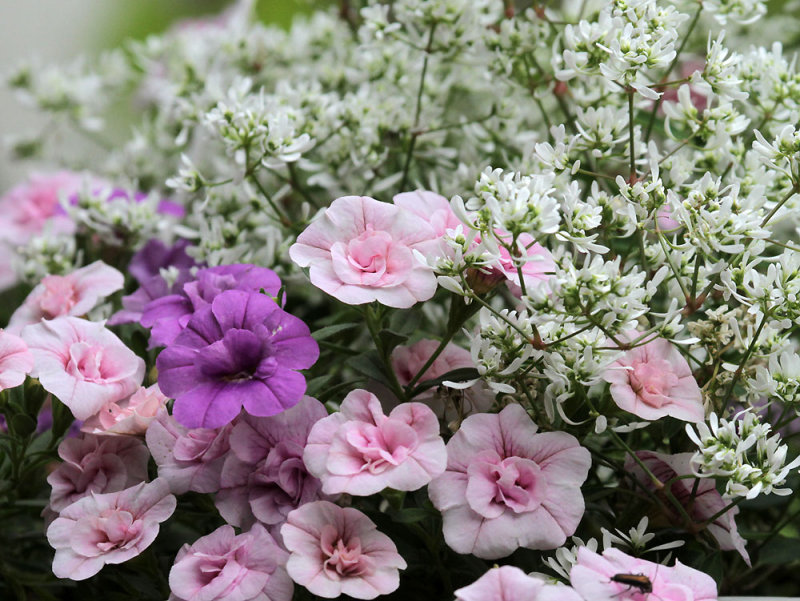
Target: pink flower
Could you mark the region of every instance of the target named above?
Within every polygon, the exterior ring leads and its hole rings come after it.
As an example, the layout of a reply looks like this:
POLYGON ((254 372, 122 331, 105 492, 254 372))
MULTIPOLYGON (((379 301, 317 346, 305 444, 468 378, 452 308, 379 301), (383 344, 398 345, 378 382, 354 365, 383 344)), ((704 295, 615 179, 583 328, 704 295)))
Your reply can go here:
MULTIPOLYGON (((704 413, 701 391, 694 378, 687 362, 675 347, 665 339, 657 338, 643 345, 633 348, 608 367, 602 377, 611 384, 610 391, 613 400, 620 408, 646 420, 654 420, 667 416, 684 421, 695 422, 703 421, 704 413)), ((638 332, 629 333, 627 338, 631 340, 637 338, 638 332)))
POLYGON ((537 433, 537 427, 520 405, 507 405, 499 414, 476 414, 468 417, 447 445, 448 460, 447 471, 428 485, 431 502, 443 513, 443 530, 446 543, 458 553, 470 553, 484 559, 494 559, 506 556, 519 547, 542 550, 558 548, 574 533, 583 515, 585 504, 579 487, 585 481, 591 462, 590 455, 573 436, 562 432, 537 433))
MULTIPOLYGON (((520 267, 516 266, 509 250, 503 246, 498 246, 499 256, 499 269, 508 280, 508 285, 513 294, 521 296, 521 277, 524 278, 526 290, 541 286, 548 281, 555 270, 555 259, 549 251, 534 240, 530 234, 522 233, 517 238, 517 248, 524 252, 527 259, 520 267)), ((510 246, 513 240, 512 235, 506 235, 501 238, 510 246)))
POLYGON ((677 561, 673 567, 665 566, 629 556, 616 549, 606 549, 601 556, 585 547, 578 549, 577 563, 570 572, 570 578, 573 588, 585 599, 595 601, 641 601, 648 599, 663 601, 712 601, 717 599, 717 591, 715 582, 710 576, 686 566, 677 561), (641 588, 624 583, 613 581, 613 576, 626 575, 646 576, 652 588, 651 592, 645 596, 641 588))
POLYGON ((447 198, 434 192, 423 190, 417 190, 412 192, 406 192, 395 195, 393 201, 395 205, 411 212, 423 219, 432 227, 437 238, 442 238, 448 230, 456 230, 462 223, 453 211, 447 198))
POLYGON ((118 492, 86 496, 65 508, 47 529, 47 539, 56 552, 53 562, 53 572, 57 577, 75 580, 84 580, 98 573, 105 564, 119 564, 137 556, 153 542, 159 532, 159 524, 171 516, 176 506, 176 498, 169 494, 169 485, 161 478, 149 483, 142 483, 118 492))
POLYGON ((46 479, 52 488, 49 508, 55 512, 59 512, 76 501, 90 494, 117 492, 146 480, 149 452, 139 439, 131 438, 107 437, 84 434, 81 437, 63 439, 58 448, 58 453, 63 461, 46 479))
POLYGON ((414 250, 424 254, 435 249, 438 242, 430 225, 412 213, 397 206, 366 197, 347 196, 334 200, 321 217, 300 234, 289 252, 293 261, 301 267, 310 267, 310 279, 312 284, 346 304, 361 304, 376 301, 391 307, 406 308, 432 297, 436 289, 436 278, 431 269, 414 255, 414 250))
POLYGON ((672 209, 669 205, 662 205, 657 211, 656 216, 656 220, 658 228, 661 232, 670 232, 678 229, 683 226, 680 222, 674 219, 672 209))
MULTIPOLYGON (((679 479, 671 483, 670 490, 676 499, 685 507, 688 514, 697 525, 702 524, 728 505, 717 490, 713 479, 679 479)), ((649 451, 639 451, 635 454, 661 482, 665 483, 679 476, 692 475, 691 460, 693 453, 683 453, 672 455, 657 453, 649 451)), ((709 532, 718 542, 722 550, 737 550, 749 567, 751 561, 745 548, 746 542, 739 534, 734 518, 739 512, 739 507, 734 507, 707 526, 709 532)), ((627 458, 625 469, 636 477, 642 486, 658 493, 651 479, 633 458, 627 458)), ((671 523, 680 524, 682 517, 675 510, 667 516, 671 523)), ((671 509, 670 505, 666 504, 667 508, 671 509)))
POLYGON ((19 386, 24 382, 26 375, 31 372, 34 366, 34 358, 24 340, 0 328, 0 391, 19 386))
POLYGON ((22 304, 12 315, 9 322, 9 328, 19 332, 26 325, 37 323, 43 319, 48 320, 64 315, 82 316, 95 307, 100 300, 122 288, 124 284, 124 277, 120 272, 99 260, 65 276, 55 275, 48 275, 35 287, 22 304))
POLYGON ((159 476, 168 482, 173 493, 180 494, 190 491, 209 493, 218 491, 220 487, 220 476, 223 465, 230 449, 230 436, 231 428, 229 424, 217 429, 208 429, 202 428, 188 429, 177 422, 166 410, 162 409, 148 427, 146 434, 147 445, 158 467, 159 476))
POLYGON ((291 601, 294 586, 285 569, 285 563, 288 555, 261 525, 256 524, 250 531, 237 535, 231 526, 225 525, 206 536, 201 537, 191 545, 184 545, 178 553, 168 576, 172 594, 168 601, 291 601))
POLYGON ((417 490, 444 472, 447 461, 445 445, 439 434, 439 422, 429 407, 420 403, 404 403, 395 408, 388 416, 384 415, 379 401, 375 395, 364 390, 354 390, 346 396, 339 411, 317 422, 312 429, 303 456, 304 461, 310 472, 322 480, 324 492, 328 494, 347 493, 359 496, 367 496, 388 488, 408 491, 417 490))
POLYGON ((53 320, 27 326, 22 330, 22 337, 28 345, 36 361, 31 375, 38 378, 43 387, 68 406, 77 419, 85 420, 102 409, 105 405, 129 397, 140 385, 144 377, 145 363, 100 323, 94 323, 75 317, 60 317, 53 320))
POLYGON ((511 566, 503 566, 490 569, 474 583, 455 591, 456 601, 584 601, 572 588, 566 586, 548 584, 539 578, 529 576, 519 568, 511 566))
POLYGON ((149 388, 141 387, 130 397, 121 401, 109 403, 96 414, 85 421, 81 429, 85 432, 90 432, 98 434, 144 436, 150 423, 154 420, 159 411, 166 406, 168 398, 162 394, 157 384, 153 384, 149 388))
POLYGON ((327 598, 336 598, 343 594, 358 599, 371 599, 395 591, 399 585, 399 569, 406 569, 406 563, 398 553, 395 545, 389 537, 377 531, 376 525, 365 515, 354 508, 343 508, 326 501, 317 501, 302 506, 289 514, 287 523, 280 529, 284 544, 290 553, 286 569, 294 582, 307 588, 312 594, 327 598))

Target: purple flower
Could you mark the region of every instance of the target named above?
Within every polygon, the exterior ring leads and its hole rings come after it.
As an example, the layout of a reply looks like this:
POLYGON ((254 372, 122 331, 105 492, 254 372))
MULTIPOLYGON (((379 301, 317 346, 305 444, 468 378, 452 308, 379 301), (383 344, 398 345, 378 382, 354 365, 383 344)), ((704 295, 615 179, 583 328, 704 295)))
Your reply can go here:
POLYGON ((308 368, 315 363, 319 355, 319 349, 308 328, 301 320, 285 312, 269 296, 240 290, 228 290, 217 295, 210 304, 194 313, 185 328, 158 357, 159 385, 164 393, 175 400, 173 414, 176 420, 188 428, 216 428, 231 422, 243 408, 250 414, 264 417, 278 414, 299 402, 306 389, 305 377, 296 370, 308 368))

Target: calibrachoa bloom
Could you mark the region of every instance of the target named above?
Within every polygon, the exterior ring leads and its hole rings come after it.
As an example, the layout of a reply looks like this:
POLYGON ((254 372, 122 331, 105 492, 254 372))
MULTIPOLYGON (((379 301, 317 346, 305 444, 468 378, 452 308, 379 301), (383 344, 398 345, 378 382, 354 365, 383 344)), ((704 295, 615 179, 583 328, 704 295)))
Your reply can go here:
POLYGON ((158 357, 159 385, 165 394, 175 399, 173 416, 187 428, 217 428, 233 420, 243 407, 250 414, 260 416, 274 415, 296 404, 305 392, 305 377, 296 370, 308 368, 318 359, 319 349, 308 328, 301 320, 283 311, 272 299, 261 293, 229 290, 217 295, 210 304, 195 312, 185 329, 158 357))
POLYGON ((24 327, 22 334, 34 357, 35 365, 30 375, 38 378, 43 387, 68 406, 77 419, 85 420, 99 411, 106 405, 127 398, 138 389, 144 377, 145 363, 100 323, 94 323, 76 317, 66 316, 24 327))
POLYGON ((285 569, 285 563, 288 555, 261 525, 256 524, 247 532, 237 535, 230 525, 222 526, 210 534, 200 538, 190 545, 184 545, 178 553, 168 576, 171 592, 170 601, 206 601, 225 600, 248 601, 291 601, 294 586, 285 569))
POLYGON ((433 229, 436 237, 441 238, 450 230, 456 230, 462 223, 453 211, 447 198, 434 192, 423 190, 417 190, 412 192, 406 192, 395 195, 392 200, 395 205, 411 212, 425 220, 433 229))
POLYGON ((121 491, 87 496, 66 507, 47 529, 47 537, 50 544, 55 550, 53 572, 57 577, 75 580, 83 580, 96 574, 107 564, 119 564, 139 555, 155 540, 159 530, 159 524, 169 518, 175 510, 177 500, 169 492, 169 484, 160 478, 148 483, 144 482, 121 491))
POLYGON ((519 568, 511 566, 502 566, 490 569, 474 583, 455 591, 456 601, 584 601, 572 588, 566 586, 549 584, 540 578, 529 576, 519 568))
MULTIPOLYGON (((523 233, 517 236, 515 257, 518 251, 520 257, 525 257, 525 261, 520 265, 516 263, 522 259, 515 259, 507 248, 502 245, 498 245, 499 258, 498 262, 499 270, 508 280, 508 284, 513 293, 519 297, 522 291, 521 283, 524 279, 526 293, 531 287, 541 287, 543 283, 546 283, 555 270, 555 261, 551 253, 534 239, 530 234, 523 233)), ((498 239, 503 243, 512 246, 513 238, 509 235, 498 236, 498 239)))
POLYGON ((428 485, 431 502, 442 512, 444 537, 448 545, 458 553, 470 553, 485 559, 494 559, 506 556, 519 547, 535 549, 552 549, 563 545, 567 537, 574 533, 583 515, 584 502, 580 487, 586 478, 591 462, 589 452, 572 436, 563 432, 536 433, 538 429, 521 406, 511 403, 498 414, 477 414, 468 417, 447 445, 447 471, 428 485))
POLYGON ((281 533, 284 544, 290 553, 286 568, 293 581, 308 589, 312 594, 327 598, 336 598, 343 594, 358 599, 370 599, 390 593, 399 587, 399 569, 406 569, 406 562, 397 552, 396 546, 389 537, 378 531, 374 522, 356 508, 343 508, 327 501, 316 501, 304 505, 289 514, 287 523, 282 526, 281 533))
POLYGON ((147 387, 141 387, 133 394, 129 398, 107 404, 96 414, 85 421, 81 427, 82 431, 99 434, 144 436, 149 426, 161 409, 165 407, 168 398, 162 394, 157 383, 147 387))
POLYGON ((322 480, 324 492, 329 494, 346 493, 361 496, 371 495, 387 488, 409 491, 419 489, 444 472, 447 461, 445 446, 439 434, 439 422, 430 408, 420 403, 404 403, 395 408, 388 416, 384 415, 379 401, 375 395, 364 390, 354 390, 346 396, 339 411, 317 422, 310 432, 303 458, 310 472, 322 480))
POLYGON ((391 307, 406 308, 432 297, 436 289, 436 278, 428 266, 414 255, 415 250, 425 255, 437 248, 438 242, 430 225, 412 213, 392 204, 384 203, 369 197, 347 196, 335 200, 297 239, 290 249, 290 256, 297 265, 310 268, 309 276, 312 284, 346 304, 362 304, 375 301, 391 307))
MULTIPOLYGON (((603 379, 611 384, 611 397, 620 408, 646 420, 654 420, 667 416, 690 422, 699 422, 704 420, 704 413, 701 391, 686 360, 669 341, 658 338, 628 351, 618 360, 607 368, 602 375, 603 379)), ((635 339, 638 334, 634 333, 627 338, 635 339)))
POLYGON ((23 383, 27 375, 34 368, 34 358, 25 341, 10 332, 0 329, 0 391, 18 386, 23 383))

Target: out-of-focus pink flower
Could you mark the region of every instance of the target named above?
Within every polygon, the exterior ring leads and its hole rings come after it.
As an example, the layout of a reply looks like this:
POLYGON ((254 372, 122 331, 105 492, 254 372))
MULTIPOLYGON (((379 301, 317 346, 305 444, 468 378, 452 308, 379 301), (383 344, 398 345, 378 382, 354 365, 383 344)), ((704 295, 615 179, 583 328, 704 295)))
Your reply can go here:
POLYGON ((575 531, 583 515, 584 503, 580 487, 585 480, 591 463, 590 454, 574 437, 563 432, 537 433, 537 427, 520 405, 507 405, 499 414, 476 414, 468 417, 447 445, 448 461, 446 473, 431 482, 428 489, 431 501, 443 514, 443 531, 446 543, 458 553, 475 555, 485 559, 494 559, 506 556, 519 547, 535 549, 553 549, 562 545, 575 531))
POLYGON ((109 403, 118 401, 132 395, 140 385, 144 377, 145 363, 100 323, 94 323, 75 317, 67 316, 27 326, 22 330, 22 337, 28 345, 36 363, 30 375, 38 378, 43 387, 70 408, 76 418, 84 420, 95 414, 109 403))
POLYGON ((162 394, 157 384, 153 384, 149 388, 141 387, 130 397, 121 401, 109 403, 96 414, 85 421, 82 426, 82 431, 98 434, 144 436, 150 424, 161 409, 165 407, 168 398, 162 394))
POLYGON ((459 225, 463 225, 451 208, 448 199, 434 192, 423 190, 419 190, 411 192, 406 192, 395 195, 393 201, 395 205, 411 212, 425 220, 432 227, 437 238, 442 238, 448 230, 455 230, 459 225))
POLYGON ((455 591, 456 601, 584 601, 571 587, 561 585, 552 585, 539 578, 529 576, 519 568, 512 566, 502 566, 490 569, 474 583, 455 591))
POLYGON ((317 501, 303 505, 290 513, 287 522, 281 529, 284 544, 290 553, 287 570, 292 579, 309 590, 312 594, 327 598, 336 598, 343 594, 358 599, 370 599, 387 594, 397 589, 399 585, 399 569, 406 569, 406 563, 398 553, 395 545, 389 537, 379 532, 374 524, 366 515, 354 508, 343 508, 326 501, 317 501))
POLYGON ((147 445, 158 467, 159 476, 168 482, 173 493, 180 494, 190 491, 209 493, 218 491, 220 487, 220 474, 230 447, 229 441, 231 429, 229 424, 217 429, 188 429, 177 422, 166 410, 162 409, 148 426, 146 434, 147 445))
POLYGON ((444 472, 447 461, 447 454, 444 443, 439 434, 439 422, 429 407, 420 403, 404 403, 395 408, 388 416, 384 415, 379 401, 375 395, 364 390, 354 390, 346 396, 339 411, 317 422, 309 435, 303 458, 310 472, 322 480, 324 492, 328 494, 347 493, 360 496, 367 496, 388 488, 408 491, 417 490, 444 472))
POLYGON ((124 277, 120 272, 99 260, 65 276, 55 275, 48 275, 34 288, 22 304, 12 315, 9 322, 9 328, 16 332, 21 330, 26 325, 37 323, 43 319, 48 320, 65 315, 82 316, 95 307, 100 300, 122 288, 124 284, 124 277))
POLYGON ((288 553, 279 546, 268 532, 261 525, 255 524, 250 531, 237 535, 230 525, 222 526, 210 534, 200 538, 191 545, 184 545, 178 553, 169 575, 171 594, 169 601, 291 601, 294 586, 285 569, 288 553))
POLYGON ((664 205, 657 210, 656 217, 657 225, 660 231, 669 233, 682 227, 680 222, 673 218, 672 208, 668 205, 664 205))
MULTIPOLYGON (((690 422, 704 421, 704 412, 701 392, 687 362, 676 348, 667 340, 659 338, 629 350, 618 360, 610 365, 602 375, 603 379, 611 384, 610 391, 613 400, 620 408, 646 420, 654 420, 667 416, 690 422)), ((626 337, 632 341, 639 333, 633 332, 626 337)))
MULTIPOLYGON (((508 285, 513 294, 521 297, 521 279, 523 279, 527 290, 542 286, 551 276, 555 270, 555 260, 552 253, 534 240, 530 234, 522 233, 517 238, 517 248, 524 252, 527 259, 520 267, 516 266, 511 254, 508 249, 503 246, 498 246, 499 254, 499 269, 508 280, 508 285)), ((513 240, 510 234, 502 237, 503 241, 510 246, 513 240)))
POLYGON ((666 566, 635 558, 615 549, 606 549, 601 556, 585 547, 578 549, 577 563, 570 572, 570 580, 573 587, 585 599, 595 601, 641 601, 645 599, 664 601, 712 601, 717 599, 717 591, 715 581, 704 573, 686 566, 677 561, 673 567, 666 566), (640 588, 624 583, 612 581, 612 577, 623 574, 642 576, 647 578, 653 590, 645 595, 640 588))
MULTIPOLYGON (((671 494, 685 507, 688 514, 696 524, 702 524, 728 505, 717 490, 713 479, 703 479, 685 479, 675 480, 670 487, 671 494)), ((665 483, 679 476, 692 475, 691 460, 693 453, 684 453, 672 455, 646 451, 639 451, 635 454, 661 482, 665 483)), ((739 507, 734 507, 707 526, 709 532, 718 542, 722 550, 737 550, 749 567, 751 561, 745 548, 746 542, 739 534, 734 518, 739 512, 739 507)), ((627 458, 625 466, 626 471, 634 475, 642 486, 658 493, 651 479, 633 458, 627 458)), ((680 523, 681 517, 676 511, 667 517, 674 523, 680 523)), ((670 504, 665 504, 666 509, 671 509, 670 504)))
POLYGON ((21 385, 24 381, 27 374, 31 372, 34 366, 34 358, 24 340, 9 332, 0 329, 0 391, 21 385))
POLYGON ((50 544, 55 550, 53 572, 57 577, 75 580, 84 580, 98 573, 105 564, 119 564, 139 555, 155 540, 159 530, 159 524, 171 516, 176 506, 176 498, 170 494, 167 482, 160 478, 148 483, 142 483, 118 492, 86 496, 65 508, 47 529, 47 537, 50 544))
POLYGON ((68 438, 61 442, 57 451, 63 462, 46 478, 52 488, 49 508, 55 512, 59 512, 79 499, 91 494, 117 492, 146 480, 149 452, 140 440, 133 438, 108 437, 85 434, 76 438, 68 438))
POLYGON ((311 283, 342 302, 349 304, 362 304, 375 301, 391 307, 406 308, 432 297, 436 289, 436 278, 431 269, 414 255, 415 250, 425 255, 435 250, 439 243, 431 225, 405 209, 367 197, 346 196, 335 200, 297 239, 290 249, 290 256, 297 265, 310 268, 311 283))

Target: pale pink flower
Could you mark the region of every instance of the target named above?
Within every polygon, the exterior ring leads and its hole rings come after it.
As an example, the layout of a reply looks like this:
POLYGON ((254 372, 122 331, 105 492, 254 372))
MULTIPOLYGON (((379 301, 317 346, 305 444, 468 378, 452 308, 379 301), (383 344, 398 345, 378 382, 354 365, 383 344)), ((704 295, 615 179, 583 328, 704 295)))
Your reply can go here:
MULTIPOLYGON (((690 422, 704 421, 704 413, 701 391, 686 360, 670 342, 664 339, 656 339, 627 351, 622 357, 608 367, 601 377, 611 384, 610 391, 613 400, 620 408, 646 420, 654 420, 667 416, 690 422)), ((634 332, 627 335, 627 339, 634 340, 639 333, 634 332)))
POLYGON ((140 440, 133 438, 108 437, 84 434, 79 437, 65 439, 59 444, 58 453, 63 461, 46 479, 52 488, 49 508, 55 512, 59 512, 79 499, 91 494, 117 492, 146 480, 149 452, 140 440))
POLYGON ((121 289, 124 284, 124 276, 117 270, 99 260, 64 276, 56 275, 48 275, 34 288, 22 304, 12 315, 9 322, 9 329, 17 332, 27 325, 37 323, 43 319, 48 320, 64 315, 83 316, 97 305, 98 301, 121 289))
POLYGON ((27 374, 31 372, 34 366, 34 358, 24 340, 13 334, 0 329, 0 391, 21 385, 25 380, 27 374))
POLYGON ((279 546, 263 526, 256 524, 247 532, 237 535, 230 525, 222 526, 210 534, 200 538, 190 545, 184 545, 178 553, 169 574, 171 594, 169 601, 291 601, 294 586, 285 569, 288 553, 279 546))
POLYGON ((462 223, 453 211, 447 198, 434 192, 423 190, 417 190, 412 192, 406 192, 395 195, 393 201, 395 205, 411 212, 425 220, 432 227, 437 238, 442 238, 448 230, 456 230, 462 223))
POLYGON ((148 426, 146 434, 147 445, 158 468, 158 475, 168 482, 173 493, 180 494, 190 491, 209 493, 218 491, 220 487, 220 475, 226 458, 230 450, 230 423, 218 429, 208 429, 204 428, 188 429, 179 423, 163 408, 148 426))
POLYGON ((664 205, 658 209, 656 215, 656 220, 658 228, 661 232, 672 232, 682 227, 682 224, 674 218, 672 208, 668 205, 664 205))
POLYGON ((176 506, 176 498, 170 494, 167 482, 160 478, 148 483, 142 483, 118 492, 86 496, 65 508, 47 529, 47 537, 50 544, 55 550, 53 572, 57 577, 75 580, 84 580, 98 573, 105 564, 119 564, 137 556, 155 540, 159 530, 159 524, 171 516, 176 506))
POLYGON ((712 601, 717 599, 716 584, 712 578, 704 573, 686 566, 677 561, 673 567, 663 565, 632 557, 616 549, 606 549, 601 556, 585 547, 578 549, 577 563, 570 572, 570 580, 573 587, 584 599, 595 601, 641 601, 648 599, 663 601, 712 601), (640 588, 623 583, 613 581, 612 578, 622 574, 643 576, 647 578, 652 588, 651 592, 645 596, 640 588))
POLYGON ((569 586, 548 584, 540 578, 529 576, 519 568, 507 565, 490 569, 476 581, 470 585, 456 590, 455 594, 457 601, 584 601, 581 597, 569 586))
POLYGON ((431 269, 413 253, 417 251, 425 255, 437 248, 438 242, 430 225, 412 213, 392 204, 384 203, 368 197, 347 196, 335 200, 297 239, 290 249, 290 256, 297 265, 310 268, 309 276, 312 284, 346 304, 362 304, 375 301, 391 307, 406 308, 432 297, 436 289, 436 278, 431 269))
POLYGON ((154 420, 159 411, 166 406, 168 398, 162 394, 157 384, 153 384, 149 388, 141 387, 127 399, 109 403, 96 414, 85 421, 82 426, 82 431, 99 434, 144 436, 150 423, 154 420))
POLYGON ((591 463, 590 453, 572 436, 563 432, 537 433, 537 427, 519 404, 507 405, 499 414, 476 414, 468 417, 447 445, 448 460, 447 471, 430 483, 428 491, 432 502, 443 514, 443 532, 446 543, 458 553, 475 555, 484 559, 494 559, 506 556, 519 547, 541 550, 559 548, 575 531, 584 513, 584 501, 580 488, 587 476, 591 463))
POLYGON ((388 416, 384 415, 379 401, 375 395, 364 390, 354 390, 346 396, 339 411, 317 422, 310 432, 303 456, 304 461, 310 472, 322 480, 322 490, 328 494, 347 493, 359 496, 367 496, 388 488, 408 491, 417 490, 444 472, 447 461, 445 445, 439 434, 439 422, 430 408, 420 403, 404 403, 395 408, 388 416))
POLYGON ((406 562, 398 553, 395 545, 389 537, 379 532, 375 524, 366 515, 354 508, 343 508, 326 501, 316 501, 304 505, 290 513, 287 522, 280 528, 285 547, 291 552, 286 568, 293 581, 308 589, 312 594, 327 598, 336 598, 343 594, 358 599, 370 599, 390 593, 399 587, 399 569, 406 569, 406 562))
MULTIPOLYGON (((521 296, 521 279, 524 279, 526 292, 545 285, 555 271, 555 260, 552 253, 534 240, 530 234, 522 233, 517 238, 517 247, 528 259, 518 268, 509 250, 502 245, 498 245, 499 257, 498 266, 499 270, 508 280, 509 289, 517 296, 521 296)), ((511 245, 513 240, 510 234, 500 237, 506 244, 511 245)))
POLYGON ((22 337, 28 345, 34 357, 35 365, 30 375, 38 378, 42 386, 69 407, 75 417, 84 420, 101 410, 105 405, 128 397, 140 386, 144 376, 145 363, 101 323, 94 323, 76 317, 66 316, 24 327, 22 337))

